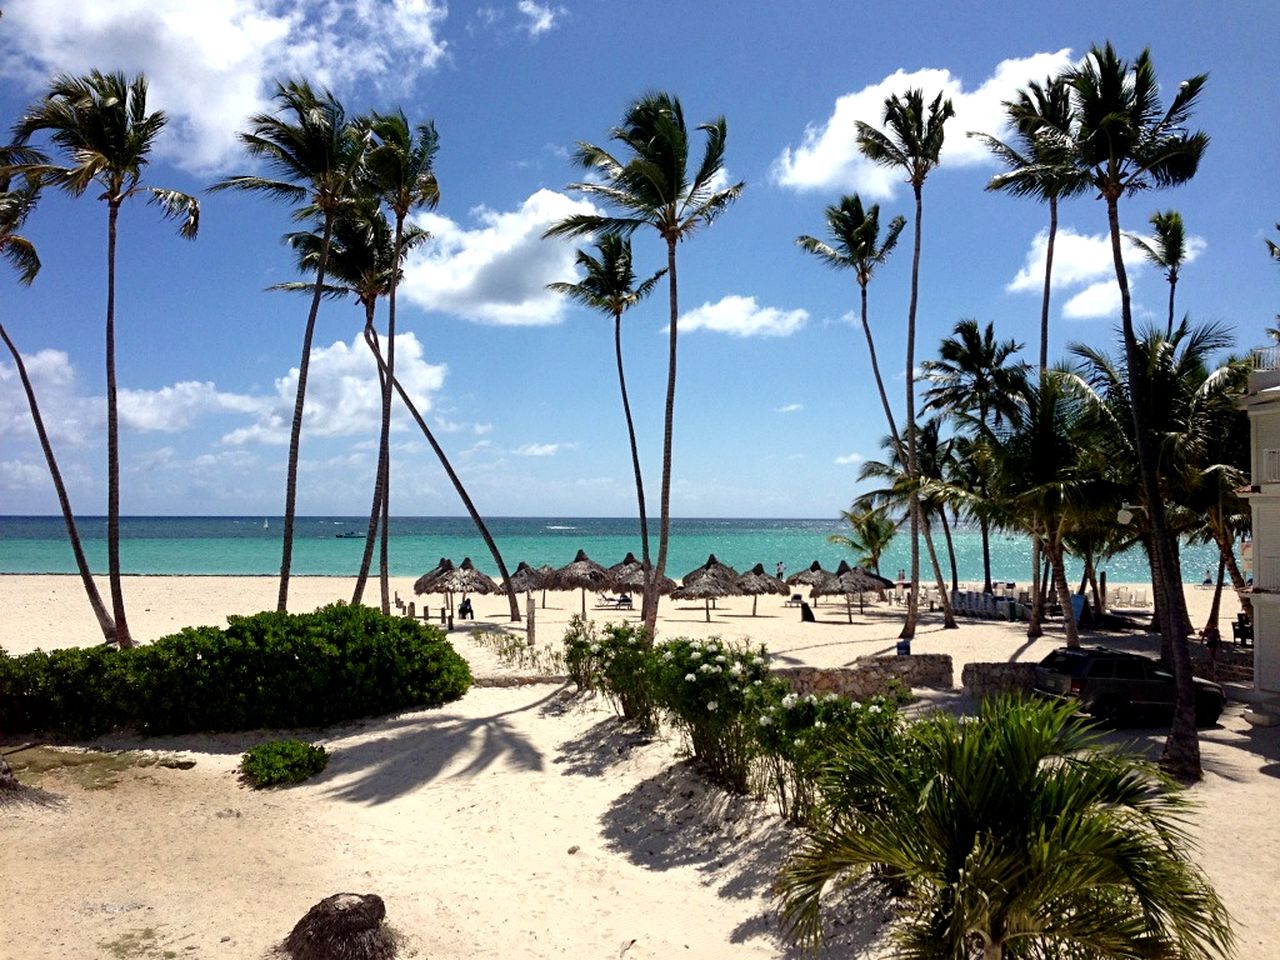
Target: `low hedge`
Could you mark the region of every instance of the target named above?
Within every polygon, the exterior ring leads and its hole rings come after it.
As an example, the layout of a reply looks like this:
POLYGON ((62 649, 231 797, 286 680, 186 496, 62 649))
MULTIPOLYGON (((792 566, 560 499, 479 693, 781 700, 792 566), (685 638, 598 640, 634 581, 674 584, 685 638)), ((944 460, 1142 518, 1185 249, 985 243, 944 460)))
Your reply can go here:
POLYGON ((462 697, 471 684, 470 668, 437 628, 403 618, 385 616, 370 608, 339 603, 305 614, 267 612, 245 617, 229 616, 227 628, 191 627, 150 644, 122 651, 101 647, 40 651, 17 657, 0 656, 0 730, 41 732, 72 738, 89 738, 125 726, 150 734, 317 726, 419 706, 436 705, 462 697))

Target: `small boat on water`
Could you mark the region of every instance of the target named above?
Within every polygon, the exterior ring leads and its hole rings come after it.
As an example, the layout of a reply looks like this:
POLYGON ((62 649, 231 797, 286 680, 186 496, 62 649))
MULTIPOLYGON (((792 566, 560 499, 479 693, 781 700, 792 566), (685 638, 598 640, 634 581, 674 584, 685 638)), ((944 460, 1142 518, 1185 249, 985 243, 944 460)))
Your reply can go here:
POLYGON ((336 533, 334 538, 361 538, 365 535, 355 531, 349 531, 342 533, 336 533))

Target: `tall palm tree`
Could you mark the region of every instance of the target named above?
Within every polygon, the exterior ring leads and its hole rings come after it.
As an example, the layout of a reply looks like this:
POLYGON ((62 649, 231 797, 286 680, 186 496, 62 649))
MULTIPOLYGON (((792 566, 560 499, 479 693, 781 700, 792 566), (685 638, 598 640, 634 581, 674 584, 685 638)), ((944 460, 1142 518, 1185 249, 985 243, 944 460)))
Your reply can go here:
POLYGON ((897 531, 897 525, 879 509, 854 503, 852 510, 840 510, 840 517, 851 528, 847 534, 833 534, 826 537, 829 543, 845 547, 858 555, 857 564, 879 575, 880 557, 888 547, 897 531))
POLYGON ((110 588, 117 643, 123 648, 135 645, 128 626, 121 582, 119 547, 119 504, 120 492, 115 330, 115 275, 118 215, 123 202, 141 193, 159 207, 164 217, 179 220, 179 235, 191 240, 198 234, 200 204, 194 197, 171 189, 149 186, 141 182, 155 141, 168 120, 162 111, 147 112, 147 79, 141 74, 129 81, 122 72, 103 74, 95 69, 85 76, 57 75, 43 98, 31 106, 14 126, 14 139, 24 145, 37 133, 46 132, 53 148, 65 158, 66 166, 40 162, 23 165, 28 174, 79 198, 95 182, 103 191, 97 197, 107 203, 107 290, 105 346, 107 403, 108 503, 107 542, 110 588))
POLYGON ((1047 370, 1051 282, 1058 218, 1059 201, 1082 194, 1089 186, 1089 178, 1073 161, 1073 156, 1053 131, 1070 130, 1074 124, 1070 88, 1063 77, 1050 78, 1041 83, 1031 82, 1025 90, 1019 90, 1015 99, 1003 103, 1018 142, 1010 144, 986 133, 970 132, 969 136, 980 139, 1008 169, 989 180, 986 190, 1006 192, 1018 197, 1031 197, 1047 202, 1050 215, 1041 310, 1039 370, 1047 370))
POLYGON ((576 264, 584 270, 584 277, 575 283, 560 282, 548 284, 548 288, 584 305, 611 316, 614 323, 615 357, 623 409, 630 445, 638 503, 643 568, 648 571, 651 567, 647 513, 638 448, 624 372, 621 335, 622 315, 650 293, 667 270, 661 269, 636 286, 632 261, 631 241, 617 235, 605 234, 597 242, 598 258, 583 250, 577 250, 576 264))
POLYGON ((1204 133, 1186 127, 1207 77, 1202 74, 1181 82, 1167 111, 1162 107, 1156 74, 1147 49, 1132 64, 1120 59, 1109 42, 1104 48, 1093 47, 1082 63, 1068 72, 1078 124, 1070 131, 1063 131, 1062 143, 1074 151, 1077 164, 1090 171, 1091 181, 1106 204, 1114 267, 1121 296, 1121 317, 1127 362, 1137 458, 1152 525, 1154 560, 1170 613, 1163 626, 1173 651, 1173 666, 1179 692, 1173 722, 1161 762, 1179 777, 1197 779, 1202 775, 1194 714, 1194 689, 1187 639, 1175 626, 1186 621, 1185 603, 1181 593, 1175 546, 1161 498, 1155 439, 1150 428, 1150 394, 1134 328, 1129 287, 1121 243, 1119 203, 1123 196, 1151 188, 1175 186, 1193 178, 1210 138, 1204 133))
POLYGON ((1185 229, 1181 215, 1175 210, 1152 213, 1149 221, 1153 229, 1153 243, 1149 243, 1141 236, 1129 233, 1123 234, 1131 243, 1142 251, 1149 262, 1164 271, 1164 275, 1170 287, 1166 337, 1172 336, 1174 326, 1175 306, 1175 293, 1181 267, 1186 259, 1185 229))
MULTIPOLYGON (((70 502, 39 408, 36 395, 21 354, 1 322, 0 337, 10 352, 27 398, 34 426, 58 497, 74 558, 90 603, 107 643, 115 643, 117 639, 114 622, 102 599, 87 562, 70 502)), ((20 189, 10 189, 10 176, 0 173, 0 254, 18 271, 18 283, 30 285, 39 271, 41 264, 34 244, 19 232, 36 205, 40 188, 39 181, 29 182, 20 189)))
POLYGON ((312 301, 304 333, 288 454, 280 581, 276 608, 282 613, 287 610, 297 492, 298 457, 312 340, 324 285, 330 243, 336 216, 361 194, 364 163, 370 137, 367 126, 350 122, 344 109, 329 90, 314 91, 305 80, 293 80, 275 85, 276 114, 259 114, 249 118, 249 131, 237 135, 251 158, 263 161, 272 176, 238 175, 219 181, 210 190, 243 189, 300 206, 294 218, 306 221, 317 215, 322 223, 321 254, 317 262, 312 301))
POLYGON ((1188 799, 1139 755, 1105 744, 1098 732, 1079 723, 1069 706, 993 697, 967 723, 939 710, 882 737, 849 738, 837 746, 820 783, 826 799, 821 824, 784 867, 779 882, 784 923, 795 937, 817 945, 821 937, 823 889, 848 874, 885 878, 903 905, 892 930, 899 956, 929 960, 964 958, 1062 957, 1117 960, 1139 957, 1198 960, 1230 955, 1235 939, 1228 910, 1194 860, 1185 822, 1188 799))
POLYGON ((697 126, 707 137, 702 157, 694 173, 689 175, 690 144, 680 99, 663 91, 643 95, 629 106, 620 125, 611 131, 611 138, 624 146, 630 155, 619 160, 602 147, 580 141, 575 156, 576 162, 602 179, 571 184, 570 188, 600 199, 618 211, 615 215, 581 214, 568 217, 549 228, 543 236, 566 237, 600 233, 627 236, 642 228, 653 228, 666 244, 669 300, 668 370, 665 406, 658 556, 655 568, 649 573, 644 594, 644 625, 649 636, 654 637, 659 597, 655 586, 665 574, 669 538, 671 468, 679 315, 676 251, 678 243, 714 221, 740 196, 744 182, 722 186, 727 125, 723 116, 697 126))
MULTIPOLYGON (((440 193, 434 165, 439 143, 438 133, 431 121, 412 128, 402 111, 372 115, 370 124, 375 140, 368 158, 371 187, 391 209, 395 221, 394 260, 401 263, 406 243, 406 218, 416 208, 434 209, 439 201, 440 193)), ((397 318, 397 293, 400 276, 396 273, 391 276, 386 359, 389 378, 383 378, 383 399, 378 471, 370 523, 371 530, 375 523, 374 517, 380 509, 381 537, 379 555, 380 600, 384 614, 390 611, 388 552, 390 485, 390 429, 392 406, 392 380, 395 369, 395 345, 397 318)), ((513 593, 508 590, 513 619, 518 619, 518 609, 513 593)))
MULTIPOLYGON (((883 112, 884 132, 860 121, 857 125, 857 142, 862 154, 875 163, 905 171, 912 188, 915 202, 912 275, 907 324, 906 365, 906 465, 911 478, 916 476, 915 356, 915 334, 918 297, 922 218, 922 189, 927 176, 938 164, 943 143, 945 122, 954 115, 953 104, 939 93, 925 110, 922 89, 910 89, 902 96, 892 95, 885 100, 883 112)), ((911 492, 911 590, 906 621, 900 636, 908 644, 914 636, 918 617, 920 513, 917 492, 911 492)))
MULTIPOLYGON (((933 384, 925 393, 924 410, 934 409, 958 415, 971 415, 980 431, 999 428, 1004 421, 1017 415, 1018 409, 1016 399, 1026 379, 1026 365, 1020 362, 1013 362, 1013 357, 1024 345, 1012 339, 997 342, 994 335, 994 324, 988 323, 981 332, 976 319, 966 318, 957 322, 950 337, 943 340, 939 349, 939 358, 925 360, 922 365, 924 376, 933 384)), ((984 592, 992 593, 989 535, 989 525, 984 515, 978 511, 983 551, 984 592)), ((980 487, 978 493, 985 493, 985 488, 980 487)))

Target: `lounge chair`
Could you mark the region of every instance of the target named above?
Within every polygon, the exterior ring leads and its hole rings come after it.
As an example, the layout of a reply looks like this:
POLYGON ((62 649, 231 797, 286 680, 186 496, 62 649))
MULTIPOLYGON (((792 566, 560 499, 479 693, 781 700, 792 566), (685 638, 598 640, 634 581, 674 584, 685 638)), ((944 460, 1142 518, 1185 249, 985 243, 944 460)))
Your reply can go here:
POLYGON ((803 595, 798 593, 792 595, 783 605, 787 607, 799 607, 803 602, 803 595))

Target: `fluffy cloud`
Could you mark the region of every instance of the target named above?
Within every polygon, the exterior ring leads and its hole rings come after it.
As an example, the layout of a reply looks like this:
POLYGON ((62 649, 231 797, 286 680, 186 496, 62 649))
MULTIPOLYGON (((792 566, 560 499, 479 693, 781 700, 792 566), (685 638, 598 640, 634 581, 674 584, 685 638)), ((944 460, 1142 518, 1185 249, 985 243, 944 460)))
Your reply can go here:
MULTIPOLYGON (((1055 241, 1052 283, 1054 292, 1069 294, 1061 314, 1067 319, 1092 319, 1118 316, 1120 297, 1114 274, 1114 264, 1109 233, 1081 234, 1069 227, 1059 228, 1055 241)), ((1047 230, 1041 230, 1032 240, 1022 267, 1006 287, 1007 292, 1040 294, 1042 290, 1048 239, 1047 230)), ((1148 262, 1140 249, 1127 241, 1122 243, 1122 256, 1132 282, 1136 281, 1148 268, 1148 262)), ((1194 261, 1208 246, 1202 237, 1192 235, 1187 238, 1185 264, 1194 261)), ((1150 244, 1153 238, 1144 237, 1150 244)))
MULTIPOLYGON (((339 340, 330 346, 313 349, 309 366, 306 402, 304 413, 304 433, 316 437, 341 437, 373 432, 381 421, 381 398, 374 361, 361 336, 356 334, 349 345, 339 340)), ((252 443, 287 444, 297 388, 298 370, 293 368, 275 381, 275 395, 259 402, 257 423, 234 430, 223 436, 223 442, 232 446, 252 443)), ((396 374, 420 412, 425 415, 431 408, 431 395, 443 386, 447 367, 427 363, 423 358, 422 346, 412 332, 396 336, 396 374)), ((393 429, 404 429, 409 416, 398 403, 393 418, 393 429)))
POLYGON ((327 0, 322 4, 295 4, 274 0, 126 0, 59 0, 55 16, 43 0, 11 0, 4 8, 5 39, 0 41, 0 71, 38 90, 52 71, 80 73, 106 65, 146 74, 150 82, 148 106, 166 110, 171 127, 157 142, 157 151, 197 174, 220 170, 243 158, 234 136, 249 115, 267 110, 274 79, 299 74, 340 91, 359 80, 404 90, 420 72, 434 68, 447 53, 438 32, 448 12, 444 0, 391 0, 375 4, 364 0, 327 0))
POLYGON ((570 241, 541 239, 548 226, 570 215, 596 212, 592 205, 543 188, 526 199, 517 211, 500 212, 481 206, 471 212, 478 226, 469 229, 444 216, 430 212, 417 217, 418 224, 432 233, 434 239, 410 257, 400 291, 422 308, 455 314, 476 322, 501 325, 543 325, 561 323, 566 305, 564 298, 545 289, 547 282, 574 279, 574 244, 570 241))
POLYGON ((880 128, 885 98, 912 88, 923 89, 927 104, 939 91, 952 101, 957 115, 947 123, 941 163, 948 166, 969 166, 992 162, 988 150, 978 141, 965 135, 972 130, 1001 136, 1005 130, 1003 101, 1010 99, 1028 82, 1059 72, 1071 62, 1069 49, 1037 54, 1025 58, 1002 61, 991 75, 973 89, 966 89, 962 79, 941 68, 927 68, 909 72, 900 70, 878 82, 837 98, 831 115, 824 124, 806 126, 800 146, 786 147, 774 163, 772 174, 778 184, 800 190, 857 190, 874 199, 890 199, 902 185, 902 173, 872 164, 861 155, 856 142, 857 120, 880 128))
POLYGON ((777 308, 758 306, 754 297, 730 295, 715 303, 706 303, 684 314, 679 321, 681 332, 703 329, 726 333, 738 337, 768 336, 773 337, 788 336, 803 327, 809 317, 807 311, 800 309, 785 311, 777 308))
POLYGON ((782 413, 790 413, 802 411, 804 409, 804 405, 800 403, 791 403, 782 406, 775 409, 775 412, 782 413))
POLYGON ((577 443, 528 443, 517 448, 512 452, 519 456, 534 457, 541 457, 552 456, 561 450, 575 448, 577 443))
POLYGON ((169 432, 185 429, 201 414, 212 412, 235 412, 256 414, 262 412, 265 404, 263 399, 244 395, 220 392, 213 382, 186 381, 156 390, 121 389, 118 394, 118 409, 122 426, 142 432, 158 431, 169 432))
MULTIPOLYGON (((58 350, 46 349, 23 357, 24 363, 38 401, 43 422, 52 441, 80 444, 105 424, 104 400, 78 396, 75 372, 66 353, 58 350)), ((14 363, 0 360, 0 436, 34 436, 34 428, 27 399, 14 363)))
POLYGON ((833 462, 838 465, 852 465, 862 462, 866 457, 856 452, 845 455, 837 456, 833 462))
POLYGON ((520 0, 517 6, 519 13, 526 18, 524 25, 531 37, 535 37, 552 29, 555 25, 556 17, 563 12, 563 8, 555 8, 537 3, 532 0, 520 0))

